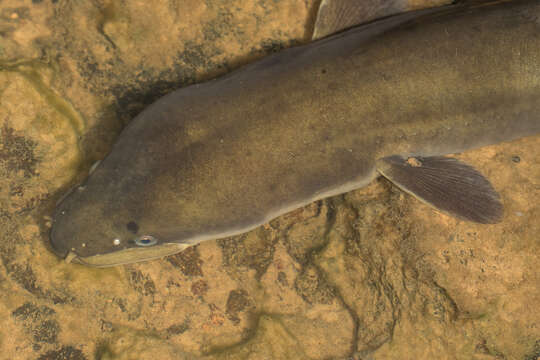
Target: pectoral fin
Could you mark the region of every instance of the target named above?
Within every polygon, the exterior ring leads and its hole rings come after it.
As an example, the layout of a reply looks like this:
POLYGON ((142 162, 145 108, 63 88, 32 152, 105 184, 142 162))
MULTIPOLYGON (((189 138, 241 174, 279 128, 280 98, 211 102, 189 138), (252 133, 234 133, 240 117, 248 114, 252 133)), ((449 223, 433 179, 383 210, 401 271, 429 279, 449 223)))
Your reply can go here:
POLYGON ((400 156, 390 156, 377 161, 377 170, 386 178, 406 192, 410 193, 422 201, 442 211, 459 218, 483 224, 497 223, 502 219, 503 209, 499 195, 485 177, 472 167, 454 158, 436 156, 432 157, 416 157, 404 158, 400 156))

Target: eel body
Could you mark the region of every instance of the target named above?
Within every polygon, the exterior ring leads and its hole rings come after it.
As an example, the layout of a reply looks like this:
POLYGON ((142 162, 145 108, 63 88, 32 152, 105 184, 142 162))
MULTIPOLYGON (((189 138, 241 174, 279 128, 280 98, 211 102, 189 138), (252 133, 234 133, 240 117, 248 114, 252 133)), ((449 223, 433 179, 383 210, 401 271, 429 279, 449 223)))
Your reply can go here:
POLYGON ((84 182, 58 204, 51 232, 51 244, 56 253, 70 261, 96 266, 108 266, 157 258, 178 252, 202 241, 246 232, 284 213, 323 198, 362 187, 381 174, 406 191, 452 215, 486 224, 501 220, 502 207, 490 183, 468 165, 441 156, 540 133, 540 0, 518 0, 477 3, 401 14, 350 29, 303 46, 288 49, 241 68, 218 79, 180 89, 156 101, 128 124, 109 154, 84 182))

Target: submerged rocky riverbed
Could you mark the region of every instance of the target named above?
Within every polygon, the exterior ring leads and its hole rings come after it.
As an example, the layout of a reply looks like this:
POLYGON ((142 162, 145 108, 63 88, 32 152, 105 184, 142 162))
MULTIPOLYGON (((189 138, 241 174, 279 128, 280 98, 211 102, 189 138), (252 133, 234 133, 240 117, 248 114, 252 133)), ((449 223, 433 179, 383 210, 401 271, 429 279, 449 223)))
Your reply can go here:
MULTIPOLYGON (((145 2, 37 0, 29 1, 0 1, 0 319, 0 359, 504 359, 540 359, 540 238, 540 137, 531 137, 456 155, 486 174, 502 197, 506 212, 502 223, 488 226, 459 221, 437 212, 380 179, 363 189, 311 204, 241 236, 205 242, 174 256, 151 262, 100 269, 67 264, 47 250, 48 234, 55 202, 72 186, 85 177, 91 165, 107 153, 123 126, 152 101, 174 89, 222 74, 274 51, 309 41, 317 2, 310 0, 192 0, 145 2)), ((410 0, 410 8, 442 4, 449 1, 410 0)))

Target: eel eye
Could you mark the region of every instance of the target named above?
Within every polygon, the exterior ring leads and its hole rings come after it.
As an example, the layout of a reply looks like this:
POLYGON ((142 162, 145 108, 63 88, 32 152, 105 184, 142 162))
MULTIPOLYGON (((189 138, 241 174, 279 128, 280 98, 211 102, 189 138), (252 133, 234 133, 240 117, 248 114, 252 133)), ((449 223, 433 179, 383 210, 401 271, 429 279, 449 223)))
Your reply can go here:
POLYGON ((157 239, 152 236, 148 235, 144 235, 135 239, 135 243, 139 246, 144 246, 142 247, 151 246, 157 244, 157 239))

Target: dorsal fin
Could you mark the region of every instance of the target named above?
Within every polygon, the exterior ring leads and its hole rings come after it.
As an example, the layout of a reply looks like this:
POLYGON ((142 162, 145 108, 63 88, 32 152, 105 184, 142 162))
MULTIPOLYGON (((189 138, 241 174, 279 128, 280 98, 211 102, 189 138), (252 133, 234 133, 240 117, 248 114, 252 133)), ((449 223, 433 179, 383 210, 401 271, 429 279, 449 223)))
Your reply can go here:
POLYGON ((312 39, 315 40, 332 34, 353 26, 361 24, 377 18, 385 17, 394 14, 412 9, 409 0, 322 0, 320 4, 315 25, 312 39))
MULTIPOLYGON (((450 4, 452 0, 430 0, 429 5, 419 6, 418 1, 408 0, 322 0, 319 6, 313 32, 312 40, 316 40, 341 31, 345 29, 365 23, 373 20, 408 11, 421 9, 438 5, 450 4)), ((461 3, 470 2, 471 0, 459 0, 461 3)))

